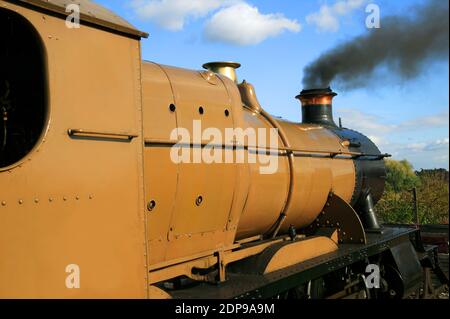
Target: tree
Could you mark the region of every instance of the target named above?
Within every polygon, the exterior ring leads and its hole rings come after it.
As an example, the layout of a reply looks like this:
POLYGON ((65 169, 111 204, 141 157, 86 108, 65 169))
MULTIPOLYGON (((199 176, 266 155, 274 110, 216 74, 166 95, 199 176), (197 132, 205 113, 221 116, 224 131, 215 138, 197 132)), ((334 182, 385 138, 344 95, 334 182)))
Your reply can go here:
POLYGON ((386 165, 387 174, 385 194, 377 206, 378 214, 381 219, 387 223, 391 223, 410 224, 415 222, 412 190, 415 186, 418 191, 418 210, 419 222, 422 224, 441 224, 448 223, 449 206, 448 195, 449 189, 448 185, 449 177, 448 171, 443 169, 435 170, 423 170, 420 172, 414 172, 413 167, 409 162, 405 160, 401 161, 387 160, 386 165))
POLYGON ((441 169, 437 170, 423 170, 417 173, 421 180, 421 186, 418 190, 419 206, 419 214, 420 222, 424 224, 448 224, 449 208, 449 186, 448 182, 449 175, 448 171, 441 169))
POLYGON ((420 179, 414 171, 412 164, 405 160, 400 161, 390 160, 386 160, 386 166, 387 180, 386 189, 389 191, 399 192, 406 191, 410 190, 420 185, 420 179))

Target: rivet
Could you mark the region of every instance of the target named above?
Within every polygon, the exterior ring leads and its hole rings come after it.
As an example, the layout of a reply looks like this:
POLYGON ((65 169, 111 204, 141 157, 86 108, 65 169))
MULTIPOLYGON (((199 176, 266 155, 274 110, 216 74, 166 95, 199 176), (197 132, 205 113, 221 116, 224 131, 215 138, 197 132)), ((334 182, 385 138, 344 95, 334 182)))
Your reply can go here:
POLYGON ((2 203, 2 206, 6 206, 7 202, 6 204, 6 201, 2 201, 1 205, 2 203))
POLYGON ((35 198, 34 201, 35 203, 39 203, 39 199, 37 198, 35 198))
POLYGON ((76 196, 76 200, 79 200, 81 198, 78 196, 76 196))
POLYGON ((202 196, 198 196, 196 200, 196 205, 199 206, 203 203, 203 197, 202 196))
POLYGON ((67 197, 64 196, 63 199, 65 201, 67 201, 67 197))
POLYGON ((18 202, 19 204, 23 204, 23 200, 21 198, 18 202))
POLYGON ((156 202, 155 200, 151 200, 147 205, 147 210, 149 211, 153 211, 156 206, 156 202))
POLYGON ((93 195, 89 195, 89 199, 93 199, 93 195))

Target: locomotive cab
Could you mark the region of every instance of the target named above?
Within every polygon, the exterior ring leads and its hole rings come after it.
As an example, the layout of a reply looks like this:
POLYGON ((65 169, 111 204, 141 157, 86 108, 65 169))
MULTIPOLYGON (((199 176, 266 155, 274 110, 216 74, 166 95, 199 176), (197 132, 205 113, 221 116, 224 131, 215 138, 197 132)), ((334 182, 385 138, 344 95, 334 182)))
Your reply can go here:
POLYGON ((0 40, 2 44, 0 52, 0 169, 8 167, 17 163, 31 152, 38 142, 44 131, 47 115, 47 85, 44 49, 40 37, 32 25, 20 15, 12 11, 0 9, 0 40))

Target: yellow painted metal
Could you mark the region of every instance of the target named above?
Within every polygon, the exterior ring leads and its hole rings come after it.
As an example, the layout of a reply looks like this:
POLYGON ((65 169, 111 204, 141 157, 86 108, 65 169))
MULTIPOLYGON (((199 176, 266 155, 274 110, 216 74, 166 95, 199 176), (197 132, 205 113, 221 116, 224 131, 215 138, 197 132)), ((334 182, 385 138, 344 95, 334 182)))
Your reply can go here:
MULTIPOLYGON (((261 174, 261 163, 257 161, 256 163, 248 163, 249 170, 250 174, 249 178, 250 186, 247 196, 246 206, 242 213, 237 235, 237 239, 241 239, 260 234, 265 234, 277 220, 286 203, 289 191, 289 184, 290 180, 289 169, 289 161, 287 156, 269 155, 272 159, 278 161, 278 170, 273 174, 261 174)), ((255 129, 257 133, 257 138, 259 140, 258 129, 268 130, 274 127, 260 114, 245 109, 244 116, 244 125, 243 129, 255 129)), ((265 145, 270 145, 269 134, 266 134, 266 138, 265 145)), ((280 137, 278 139, 278 145, 284 145, 280 137)))
POLYGON ((5 202, 0 207, 0 298, 147 298, 146 251, 142 170, 141 97, 140 77, 141 65, 139 41, 87 26, 77 29, 66 29, 64 19, 12 3, 0 0, 0 8, 15 12, 32 24, 45 48, 48 78, 49 118, 45 135, 38 145, 20 165, 0 173, 0 202, 5 202), (130 132, 139 136, 127 142, 103 142, 92 139, 73 139, 66 133, 71 127, 97 132, 130 132), (77 264, 80 270, 80 289, 67 289, 67 266, 77 264))
POLYGON ((150 271, 150 283, 156 283, 160 281, 181 276, 187 276, 194 279, 199 279, 208 280, 207 276, 192 275, 192 268, 207 269, 215 265, 221 264, 221 268, 224 269, 229 264, 259 254, 272 245, 290 240, 287 236, 286 238, 279 238, 269 241, 254 244, 247 247, 239 244, 228 247, 219 251, 210 251, 203 254, 192 255, 188 257, 157 264, 149 267, 150 271))
POLYGON ((61 15, 65 17, 67 16, 70 10, 66 11, 69 5, 77 4, 80 12, 80 19, 83 24, 86 22, 101 28, 106 28, 111 31, 120 32, 121 34, 137 38, 143 37, 147 38, 149 34, 137 30, 136 28, 119 16, 115 14, 106 8, 89 0, 78 0, 75 2, 72 0, 17 0, 17 2, 33 6, 37 8, 47 10, 52 13, 61 15))
POLYGON ((218 264, 218 258, 212 255, 199 259, 191 260, 178 264, 159 270, 150 272, 149 277, 149 281, 151 284, 160 282, 172 279, 183 275, 188 277, 194 280, 204 281, 208 281, 208 275, 194 274, 192 270, 195 268, 200 269, 209 269, 214 266, 218 264))
MULTIPOLYGON (((351 199, 355 184, 355 170, 353 161, 342 159, 310 157, 294 157, 294 173, 292 177, 297 182, 292 190, 292 203, 285 212, 286 218, 281 229, 284 233, 291 225, 301 228, 308 226, 316 219, 325 205, 331 190, 347 201, 351 199)), ((243 213, 238 231, 238 239, 266 232, 275 223, 287 200, 288 195, 290 170, 287 157, 280 156, 279 161, 279 168, 276 174, 270 175, 260 175, 258 164, 250 165, 252 174, 250 179, 251 185, 246 208, 243 213)), ((292 149, 305 149, 312 153, 321 153, 325 150, 336 153, 349 152, 349 150, 341 145, 339 138, 330 131, 320 126, 314 125, 308 125, 292 123, 281 120, 277 122, 285 132, 292 149)), ((245 121, 254 127, 261 127, 270 128, 270 124, 261 116, 257 113, 246 111, 245 121)))
MULTIPOLYGON (((150 283, 185 275, 198 280, 208 280, 192 274, 192 266, 208 268, 221 262, 221 278, 225 278, 225 264, 258 254, 281 239, 251 242, 252 247, 244 249, 240 246, 249 238, 260 238, 264 235, 285 234, 290 225, 305 229, 322 213, 330 191, 349 203, 355 187, 355 169, 348 146, 329 130, 321 126, 299 124, 276 119, 267 114, 258 102, 252 86, 247 84, 242 94, 233 80, 224 75, 141 62, 139 40, 84 24, 81 29, 67 29, 63 18, 24 6, 0 0, 0 7, 16 12, 32 24, 37 31, 45 49, 49 84, 49 119, 45 135, 35 150, 18 165, 0 171, 0 210, 0 297, 77 298, 143 298, 156 294, 150 283), (215 128, 224 135, 226 129, 278 129, 277 147, 271 148, 268 133, 263 148, 277 150, 268 157, 279 162, 275 174, 261 174, 262 163, 174 163, 169 154, 181 128, 194 135, 194 120, 201 124, 202 128, 215 128), (77 264, 81 271, 81 289, 68 289, 65 284, 67 265, 77 264), (332 158, 339 153, 347 158, 332 158)), ((319 238, 298 242, 277 257, 270 270, 310 258, 316 251, 324 253, 333 248, 327 240, 319 238)), ((219 142, 220 147, 237 144, 235 140, 219 142)), ((246 143, 246 153, 260 147, 246 143)), ((191 151, 197 147, 189 144, 191 151)))
POLYGON ((151 141, 168 139, 179 128, 186 129, 192 137, 194 133, 194 120, 199 121, 203 128, 216 128, 225 135, 225 128, 241 127, 242 111, 239 93, 235 85, 229 79, 217 77, 217 83, 213 84, 202 76, 199 72, 148 63, 144 63, 143 72, 143 91, 144 135, 146 142, 144 162, 146 202, 155 201, 156 205, 148 215, 148 232, 149 248, 153 253, 148 256, 150 265, 207 251, 212 248, 219 249, 233 244, 238 222, 246 196, 248 181, 246 168, 237 164, 220 163, 211 165, 186 163, 174 164, 170 156, 171 145, 156 144, 151 141), (196 200, 200 195, 203 200, 200 206, 196 204, 196 200), (199 114, 200 106, 205 114, 199 114))
POLYGON ((244 81, 244 82, 238 85, 238 86, 241 96, 242 101, 246 107, 247 107, 251 110, 257 113, 259 113, 263 110, 258 99, 256 95, 255 89, 253 85, 244 81))
MULTIPOLYGON (((353 155, 332 132, 320 126, 297 124, 274 119, 265 113, 254 112, 250 109, 243 109, 235 85, 225 77, 221 78, 226 87, 196 72, 170 67, 144 64, 144 123, 145 139, 150 147, 146 147, 146 160, 154 158, 146 167, 147 201, 157 198, 158 207, 149 214, 149 247, 154 253, 149 256, 150 265, 207 251, 212 246, 221 249, 236 240, 264 234, 276 224, 281 212, 285 210, 286 219, 279 226, 284 233, 291 224, 299 228, 307 227, 321 212, 331 190, 349 201, 353 193, 355 177, 354 166, 352 160, 331 158, 333 154, 353 155), (276 128, 280 130, 278 145, 278 169, 274 174, 264 175, 260 173, 261 163, 227 164, 226 168, 220 164, 198 164, 198 168, 191 164, 172 164, 169 158, 170 147, 177 142, 167 137, 174 128, 186 128, 193 133, 193 120, 201 120, 202 128, 217 127, 223 131, 227 127, 247 129, 267 129, 276 128), (222 193, 234 194, 234 201, 218 202, 213 206, 205 208, 203 218, 194 219, 203 212, 194 205, 196 194, 210 194, 203 197, 216 196, 222 193), (294 152, 321 155, 328 154, 329 158, 319 157, 296 157, 294 152), (232 113, 234 121, 227 123, 222 111, 228 107, 232 113), (233 210, 232 226, 225 227, 228 214, 224 207, 233 210), (213 211, 216 218, 222 218, 221 222, 214 224, 214 220, 205 217, 213 211), (178 231, 173 226, 174 221, 185 227, 178 231), (200 105, 207 111, 199 116, 198 109, 200 105), (149 176, 153 172, 160 177, 153 179, 149 176), (227 102, 227 94, 229 99, 235 98, 233 103, 227 102), (286 205, 291 193, 291 205, 286 205), (176 107, 170 112, 170 103, 176 107), (202 192, 201 182, 206 186, 202 192), (213 95, 208 103, 209 94, 213 95), (183 194, 180 199, 176 194, 183 194), (181 186, 186 182, 188 187, 181 186), (233 203, 240 203, 237 207, 233 203)), ((200 144, 204 147, 209 141, 200 140, 200 144)), ((227 144, 234 145, 232 141, 225 141, 222 147, 227 144)), ((185 146, 194 150, 194 143, 185 146)), ((268 138, 265 144, 271 150, 268 138)), ((246 145, 250 150, 253 145, 246 145)))
POLYGON ((324 228, 333 228, 338 230, 338 237, 339 243, 350 244, 366 244, 367 240, 365 230, 358 214, 349 203, 336 194, 330 194, 327 200, 324 210, 314 223, 311 224, 307 229, 307 234, 313 234, 317 233, 317 229, 324 228))
POLYGON ((325 237, 313 237, 284 246, 276 252, 266 267, 264 273, 266 274, 303 262, 338 250, 338 246, 332 239, 325 237))
POLYGON ((240 68, 242 66, 238 63, 234 62, 211 62, 204 64, 203 67, 204 68, 211 71, 212 72, 222 75, 230 79, 237 84, 238 82, 236 71, 236 69, 240 68))
MULTIPOLYGON (((287 218, 281 230, 286 232, 291 224, 299 228, 303 228, 311 224, 321 212, 326 203, 330 190, 349 202, 351 199, 355 185, 355 170, 353 161, 343 159, 310 157, 296 157, 294 178, 298 181, 297 186, 293 191, 293 202, 290 210, 286 212, 287 218)), ((312 151, 316 151, 325 150, 338 153, 344 151, 349 151, 340 144, 339 138, 330 131, 320 126, 314 125, 301 125, 282 121, 278 121, 289 137, 292 148, 305 148, 312 151)))
POLYGON ((163 300, 172 299, 172 297, 168 293, 161 289, 155 286, 151 285, 149 288, 149 298, 152 299, 159 300, 163 300))

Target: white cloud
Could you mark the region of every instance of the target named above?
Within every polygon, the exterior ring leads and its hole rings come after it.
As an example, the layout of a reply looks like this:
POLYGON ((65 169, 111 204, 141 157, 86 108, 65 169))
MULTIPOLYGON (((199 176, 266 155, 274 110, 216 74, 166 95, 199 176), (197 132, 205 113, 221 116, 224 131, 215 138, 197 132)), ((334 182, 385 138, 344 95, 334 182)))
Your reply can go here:
POLYGON ((394 156, 394 159, 406 159, 412 163, 416 169, 439 168, 449 168, 449 159, 448 155, 449 149, 449 137, 441 139, 409 144, 397 144, 386 147, 387 152, 391 152, 394 156))
POLYGON ((440 155, 433 157, 433 160, 438 163, 444 163, 444 166, 446 163, 448 167, 449 158, 449 154, 447 153, 448 154, 440 155))
POLYGON ((209 41, 230 43, 236 45, 252 45, 260 43, 270 37, 276 36, 285 31, 298 32, 302 29, 298 21, 287 19, 281 14, 264 14, 260 13, 257 7, 249 5, 243 0, 132 0, 131 4, 138 17, 144 20, 151 21, 163 28, 173 31, 182 31, 188 21, 204 18, 213 15, 207 22, 204 29, 204 35, 209 41))
POLYGON ((405 121, 395 124, 384 123, 383 119, 376 115, 370 114, 353 109, 339 109, 337 113, 342 117, 344 126, 354 129, 368 136, 376 143, 383 153, 387 152, 393 155, 394 159, 400 160, 406 159, 413 163, 415 169, 428 168, 449 168, 448 156, 449 146, 449 137, 444 137, 435 140, 422 138, 419 132, 424 132, 438 128, 444 128, 449 126, 449 115, 448 111, 437 114, 405 121), (411 136, 412 142, 397 142, 396 134, 411 136))
POLYGON ((151 21, 166 29, 173 31, 178 31, 182 30, 185 24, 188 19, 197 19, 207 16, 209 13, 222 7, 228 5, 238 2, 233 0, 133 0, 132 5, 136 13, 140 18, 151 21))
POLYGON ((214 14, 205 26, 204 33, 208 40, 228 43, 236 45, 254 45, 260 43, 270 37, 276 36, 285 31, 298 32, 301 30, 301 25, 295 20, 288 19, 281 14, 263 14, 259 12, 258 8, 243 2, 222 9, 218 12, 214 14))
POLYGON ((388 133, 397 132, 404 132, 420 130, 426 130, 445 127, 449 127, 449 115, 448 111, 437 114, 405 121, 398 124, 390 124, 384 123, 380 117, 376 115, 363 112, 353 109, 343 108, 338 111, 345 123, 346 127, 351 127, 364 132, 369 135, 377 137, 381 140, 380 135, 384 135, 388 133))
POLYGON ((407 121, 399 125, 399 128, 405 130, 412 129, 416 129, 422 127, 426 127, 433 128, 447 126, 449 125, 449 115, 448 111, 446 111, 439 114, 419 118, 412 120, 407 121))
POLYGON ((434 151, 438 150, 447 149, 449 148, 449 138, 445 138, 443 139, 437 140, 431 143, 427 144, 424 148, 425 151, 434 151))
POLYGON ((338 0, 335 4, 331 6, 326 4, 321 6, 319 11, 311 14, 306 17, 307 24, 315 25, 319 31, 326 32, 337 32, 340 27, 340 18, 349 14, 355 10, 358 9, 368 1, 366 0, 338 0))
POLYGON ((379 116, 359 111, 359 110, 343 108, 338 110, 338 114, 342 117, 344 126, 353 128, 370 136, 376 137, 381 141, 380 135, 384 135, 392 131, 396 127, 393 125, 382 123, 382 120, 379 116))

